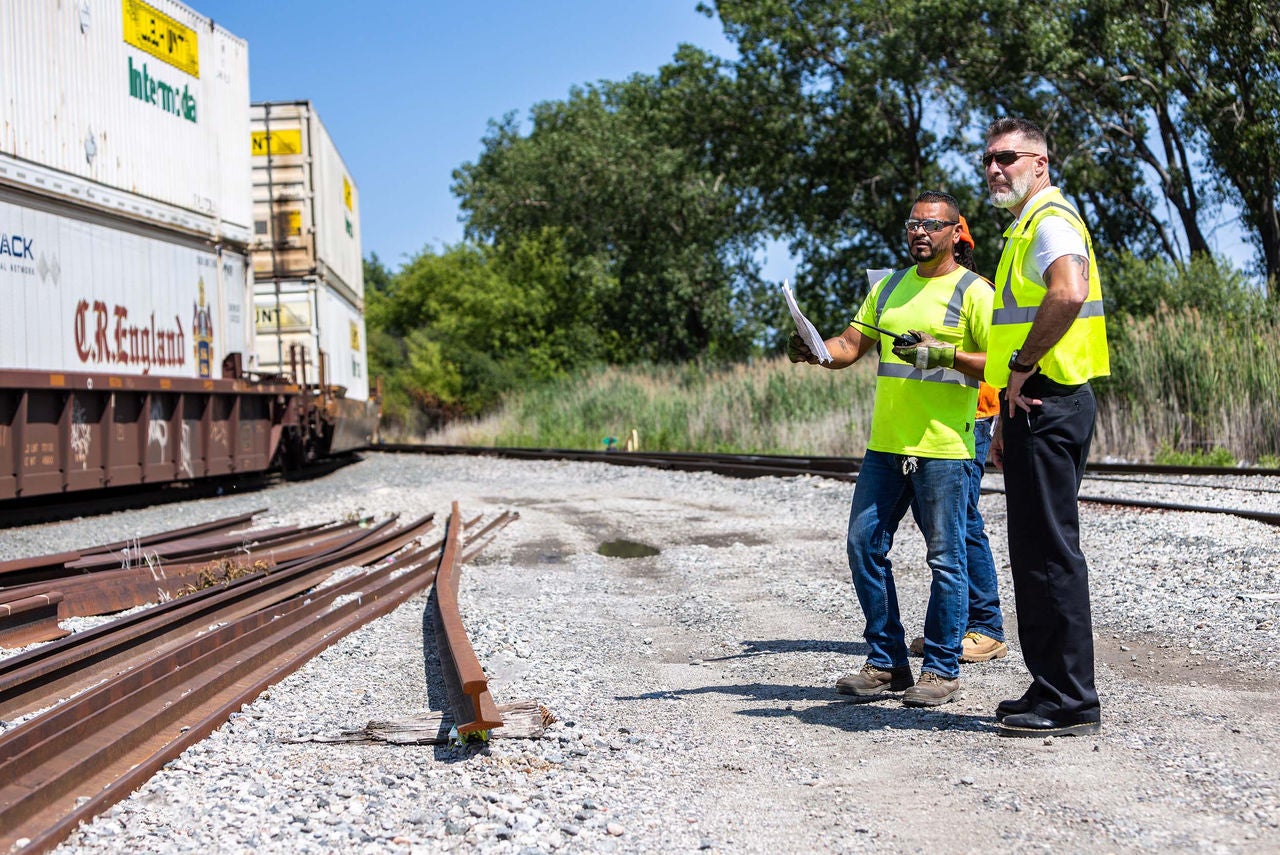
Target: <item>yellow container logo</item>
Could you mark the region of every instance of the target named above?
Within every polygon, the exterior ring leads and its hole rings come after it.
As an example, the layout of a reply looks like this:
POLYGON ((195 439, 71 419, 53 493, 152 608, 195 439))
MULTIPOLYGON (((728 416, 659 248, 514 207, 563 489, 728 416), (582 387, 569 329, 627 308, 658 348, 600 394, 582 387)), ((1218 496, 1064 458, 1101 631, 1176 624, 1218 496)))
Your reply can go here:
POLYGON ((353 211, 353 196, 351 183, 348 178, 344 174, 342 188, 344 205, 349 211, 353 211))
POLYGON ((197 32, 139 0, 122 0, 123 20, 123 36, 125 42, 194 77, 199 78, 199 56, 197 32))
POLYGON ((302 154, 302 140, 301 129, 287 129, 268 132, 264 131, 251 131, 251 148, 252 156, 273 156, 296 155, 302 154))

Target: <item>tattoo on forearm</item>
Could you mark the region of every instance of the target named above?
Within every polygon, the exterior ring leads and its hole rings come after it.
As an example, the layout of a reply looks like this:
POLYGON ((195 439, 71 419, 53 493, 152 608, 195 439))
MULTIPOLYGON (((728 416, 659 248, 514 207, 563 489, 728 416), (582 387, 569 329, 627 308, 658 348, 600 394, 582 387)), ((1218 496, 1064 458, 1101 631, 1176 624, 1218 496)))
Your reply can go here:
POLYGON ((1082 276, 1087 282, 1088 278, 1089 264, 1087 258, 1078 254, 1074 254, 1067 257, 1079 267, 1082 276))

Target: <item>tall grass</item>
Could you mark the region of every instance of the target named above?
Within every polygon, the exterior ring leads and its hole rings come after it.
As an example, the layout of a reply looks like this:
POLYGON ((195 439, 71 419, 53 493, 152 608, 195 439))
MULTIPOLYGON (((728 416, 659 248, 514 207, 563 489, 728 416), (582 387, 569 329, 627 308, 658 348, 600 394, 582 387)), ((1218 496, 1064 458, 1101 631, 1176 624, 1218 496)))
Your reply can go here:
POLYGON ((1252 463, 1280 452, 1280 344, 1276 322, 1257 318, 1254 324, 1225 325, 1221 317, 1211 317, 1194 307, 1175 310, 1163 309, 1146 318, 1122 320, 1112 337, 1112 377, 1099 382, 1098 447, 1104 453, 1125 459, 1149 460, 1161 450, 1221 457, 1224 450, 1235 460, 1252 463))
MULTIPOLYGON (((694 364, 676 367, 603 368, 509 397, 499 410, 482 420, 452 424, 425 439, 446 444, 602 449, 610 436, 622 444, 634 429, 642 450, 728 452, 839 456, 862 456, 869 431, 876 368, 874 358, 839 372, 793 363, 779 357, 723 367, 694 364)), ((1100 408, 1092 457, 1149 463, 1164 451, 1217 462, 1227 458, 1247 463, 1273 461, 1280 452, 1280 347, 1275 323, 1264 322, 1232 336, 1195 309, 1164 310, 1141 320, 1116 319, 1112 338, 1112 376, 1096 383, 1100 408)))
POLYGON ((837 372, 773 357, 720 368, 695 363, 676 367, 604 368, 511 397, 498 411, 480 420, 453 424, 429 436, 427 441, 465 445, 527 446, 602 449, 608 436, 624 444, 634 429, 642 450, 736 452, 846 456, 862 455, 869 430, 875 371, 874 361, 837 372))

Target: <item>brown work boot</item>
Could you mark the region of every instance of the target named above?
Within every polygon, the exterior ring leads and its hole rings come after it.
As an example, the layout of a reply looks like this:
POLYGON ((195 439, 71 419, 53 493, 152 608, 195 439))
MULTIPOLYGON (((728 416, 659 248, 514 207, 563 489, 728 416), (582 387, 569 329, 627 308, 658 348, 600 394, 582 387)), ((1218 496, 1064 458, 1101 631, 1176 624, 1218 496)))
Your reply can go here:
POLYGON ((925 638, 923 637, 916 637, 911 642, 908 648, 911 656, 922 657, 924 652, 925 638))
POLYGON ((965 632, 962 642, 962 654, 959 660, 964 663, 970 663, 988 661, 1006 656, 1008 651, 1006 643, 974 631, 965 632))
POLYGON ((918 682, 904 692, 902 700, 905 706, 919 707, 926 706, 936 706, 952 701, 960 694, 960 683, 958 678, 949 679, 929 671, 923 671, 918 682))
POLYGON ((913 678, 910 667, 906 666, 885 670, 866 662, 859 672, 839 678, 836 684, 837 691, 842 694, 864 697, 876 697, 891 692, 900 692, 912 686, 913 678))

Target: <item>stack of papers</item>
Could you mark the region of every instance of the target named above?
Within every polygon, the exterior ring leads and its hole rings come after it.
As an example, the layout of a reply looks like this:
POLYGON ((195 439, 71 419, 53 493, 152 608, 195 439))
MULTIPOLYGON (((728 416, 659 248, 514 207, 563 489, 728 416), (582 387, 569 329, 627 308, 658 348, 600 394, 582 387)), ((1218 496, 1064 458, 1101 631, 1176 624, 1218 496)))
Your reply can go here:
POLYGON ((831 362, 833 359, 825 344, 825 340, 801 311, 786 280, 783 281, 782 290, 792 317, 798 332, 811 352, 824 364, 831 362))

